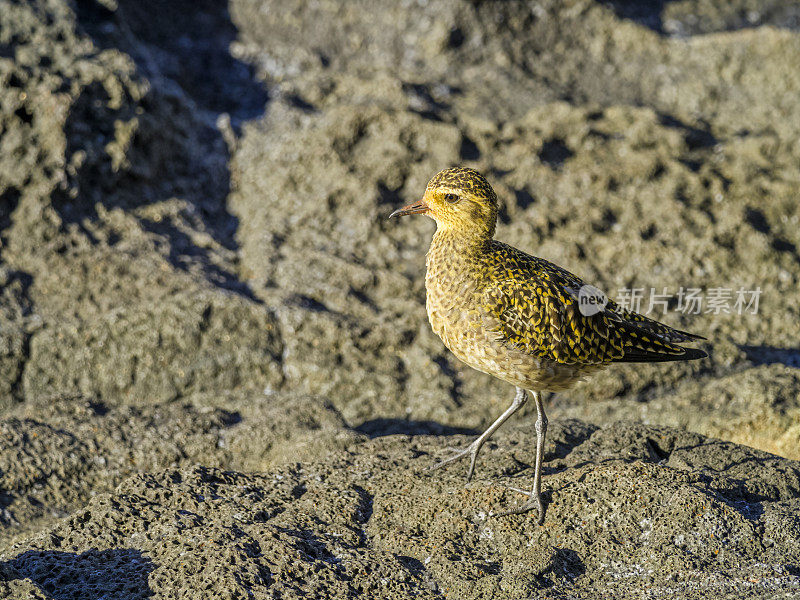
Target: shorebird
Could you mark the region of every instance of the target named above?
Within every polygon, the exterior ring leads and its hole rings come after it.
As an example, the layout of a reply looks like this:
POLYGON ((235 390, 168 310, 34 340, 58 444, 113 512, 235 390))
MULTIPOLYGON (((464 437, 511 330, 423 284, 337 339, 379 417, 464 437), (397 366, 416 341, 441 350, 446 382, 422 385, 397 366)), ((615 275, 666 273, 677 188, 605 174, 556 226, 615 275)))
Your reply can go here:
POLYGON ((541 490, 543 452, 548 422, 542 399, 542 391, 565 391, 581 378, 615 362, 654 362, 692 360, 708 356, 704 351, 678 345, 706 338, 675 329, 624 308, 561 267, 493 239, 498 212, 497 197, 489 182, 474 169, 459 167, 442 170, 431 179, 421 200, 394 211, 389 218, 421 213, 435 220, 437 227, 426 258, 426 310, 433 330, 456 357, 471 367, 516 386, 516 394, 510 406, 470 445, 430 468, 436 469, 469 456, 467 482, 472 478, 480 449, 495 431, 526 403, 530 391, 536 404, 536 453, 533 488, 526 503, 496 516, 527 512, 537 507, 539 525, 544 523, 545 511, 541 490))

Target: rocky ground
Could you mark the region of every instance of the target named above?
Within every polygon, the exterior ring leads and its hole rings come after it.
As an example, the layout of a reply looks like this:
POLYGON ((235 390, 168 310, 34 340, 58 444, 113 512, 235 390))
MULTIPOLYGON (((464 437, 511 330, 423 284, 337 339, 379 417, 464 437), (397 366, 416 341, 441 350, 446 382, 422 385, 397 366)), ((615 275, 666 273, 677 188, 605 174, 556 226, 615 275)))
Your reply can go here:
POLYGON ((800 11, 789 1, 561 2, 335 2, 95 0, 0 1, 0 597, 19 598, 529 598, 787 598, 800 596, 800 309, 797 292, 800 281, 800 11), (708 337, 709 360, 685 364, 616 367, 547 400, 551 424, 544 483, 552 504, 544 528, 530 516, 495 518, 491 512, 520 501, 531 483, 532 421, 524 415, 498 434, 467 486, 462 465, 428 476, 424 468, 485 426, 510 402, 512 389, 457 362, 428 328, 424 310, 424 255, 434 225, 423 218, 387 223, 392 208, 419 198, 430 175, 454 163, 484 171, 502 198, 499 238, 563 265, 614 295, 622 288, 761 288, 758 314, 668 311, 654 316, 708 337))

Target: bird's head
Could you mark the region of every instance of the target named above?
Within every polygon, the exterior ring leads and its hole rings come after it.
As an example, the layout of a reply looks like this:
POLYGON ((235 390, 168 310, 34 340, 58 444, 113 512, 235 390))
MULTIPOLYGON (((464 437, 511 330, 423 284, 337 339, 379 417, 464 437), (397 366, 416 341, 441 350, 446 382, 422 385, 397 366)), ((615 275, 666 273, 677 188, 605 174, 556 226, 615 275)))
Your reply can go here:
POLYGON ((497 196, 488 181, 478 172, 470 168, 456 167, 441 171, 431 179, 421 200, 394 211, 389 218, 413 214, 424 214, 434 219, 439 230, 450 230, 472 236, 493 236, 497 217, 497 196))

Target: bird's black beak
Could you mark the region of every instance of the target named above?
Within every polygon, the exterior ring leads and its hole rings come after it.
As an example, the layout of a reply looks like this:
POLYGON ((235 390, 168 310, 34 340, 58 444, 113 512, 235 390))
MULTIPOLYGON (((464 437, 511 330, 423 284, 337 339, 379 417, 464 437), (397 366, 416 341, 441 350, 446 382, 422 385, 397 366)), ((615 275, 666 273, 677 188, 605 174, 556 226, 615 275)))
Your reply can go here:
POLYGON ((420 201, 410 204, 392 212, 389 216, 389 218, 397 217, 414 214, 422 214, 427 212, 431 209, 424 200, 420 200, 420 201))

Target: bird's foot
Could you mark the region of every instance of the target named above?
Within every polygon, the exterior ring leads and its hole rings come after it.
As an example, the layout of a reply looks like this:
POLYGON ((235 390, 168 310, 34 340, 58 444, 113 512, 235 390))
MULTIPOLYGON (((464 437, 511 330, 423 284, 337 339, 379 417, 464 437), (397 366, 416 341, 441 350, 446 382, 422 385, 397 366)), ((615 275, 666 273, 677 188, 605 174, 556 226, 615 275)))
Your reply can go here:
POLYGON ((474 473, 475 465, 478 454, 482 444, 479 439, 462 449, 455 450, 453 455, 435 464, 428 468, 428 471, 436 470, 464 458, 468 456, 470 457, 470 463, 467 475, 467 481, 470 481, 474 473))
POLYGON ((520 506, 491 515, 495 517, 502 517, 517 514, 524 514, 534 509, 538 511, 538 524, 543 526, 546 513, 545 506, 541 493, 537 494, 513 487, 508 487, 507 489, 526 495, 529 499, 520 506))

